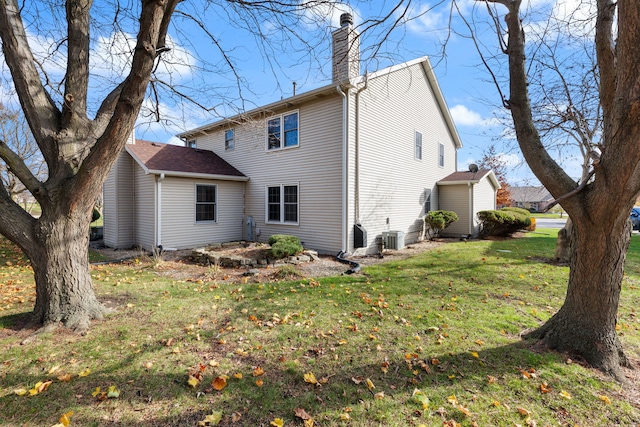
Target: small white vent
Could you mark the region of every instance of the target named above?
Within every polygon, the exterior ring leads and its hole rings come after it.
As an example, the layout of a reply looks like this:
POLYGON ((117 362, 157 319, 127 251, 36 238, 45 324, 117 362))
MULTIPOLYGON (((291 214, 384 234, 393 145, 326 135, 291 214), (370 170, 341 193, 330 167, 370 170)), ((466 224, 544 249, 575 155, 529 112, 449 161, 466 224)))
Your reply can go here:
POLYGON ((400 231, 390 231, 386 232, 382 232, 382 237, 384 244, 385 248, 389 249, 400 250, 404 248, 404 232, 400 231))

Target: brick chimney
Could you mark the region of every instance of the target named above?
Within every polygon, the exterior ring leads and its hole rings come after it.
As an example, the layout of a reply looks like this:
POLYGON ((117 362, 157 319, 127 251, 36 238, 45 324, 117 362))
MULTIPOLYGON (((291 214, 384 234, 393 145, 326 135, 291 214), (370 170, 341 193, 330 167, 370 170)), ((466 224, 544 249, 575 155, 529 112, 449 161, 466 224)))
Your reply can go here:
POLYGON ((359 35, 353 26, 353 18, 351 14, 347 13, 343 13, 340 17, 340 28, 332 33, 333 56, 332 61, 332 67, 333 83, 347 83, 352 79, 360 75, 360 44, 359 35))

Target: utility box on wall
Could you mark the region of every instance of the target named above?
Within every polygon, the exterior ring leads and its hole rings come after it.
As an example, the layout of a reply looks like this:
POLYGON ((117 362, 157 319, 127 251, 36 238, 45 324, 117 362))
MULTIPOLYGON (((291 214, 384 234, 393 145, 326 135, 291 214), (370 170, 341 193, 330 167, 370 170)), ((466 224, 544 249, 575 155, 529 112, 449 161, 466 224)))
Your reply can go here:
POLYGON ((405 234, 401 231, 390 231, 382 233, 382 238, 384 243, 384 247, 388 249, 400 250, 404 248, 404 238, 405 234))
POLYGON ((354 224, 354 248, 360 248, 367 247, 367 233, 363 226, 360 224, 354 224))

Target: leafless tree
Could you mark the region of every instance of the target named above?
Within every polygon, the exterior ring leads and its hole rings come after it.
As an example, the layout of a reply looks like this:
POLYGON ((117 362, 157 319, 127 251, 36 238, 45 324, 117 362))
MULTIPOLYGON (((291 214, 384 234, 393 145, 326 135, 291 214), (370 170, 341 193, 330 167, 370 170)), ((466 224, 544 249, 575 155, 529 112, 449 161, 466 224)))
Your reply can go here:
MULTIPOLYGON (((43 159, 24 118, 20 111, 12 111, 0 105, 0 140, 5 141, 10 148, 22 159, 26 165, 38 179, 45 179, 47 170, 43 159)), ((7 191, 12 199, 23 204, 25 210, 30 211, 34 200, 26 188, 9 168, 5 162, 0 159, 0 181, 7 191)))
MULTIPOLYGON (((87 330, 91 320, 100 318, 106 313, 93 291, 87 256, 89 225, 94 204, 111 167, 124 146, 144 103, 144 111, 152 120, 165 121, 160 106, 173 96, 188 100, 203 110, 226 114, 228 105, 243 110, 246 86, 237 63, 242 46, 234 45, 217 32, 218 23, 223 22, 254 37, 259 54, 266 58, 271 72, 287 72, 277 61, 286 55, 311 66, 319 56, 323 38, 328 36, 326 18, 339 3, 331 0, 183 2, 176 0, 150 0, 142 2, 93 2, 89 0, 68 0, 64 2, 6 0, 0 4, 0 37, 10 82, 47 169, 46 178, 33 170, 23 155, 5 139, 0 140, 0 160, 41 205, 42 214, 38 219, 31 216, 14 201, 6 184, 0 187, 0 233, 19 246, 31 261, 36 283, 36 299, 32 321, 47 330, 62 324, 79 331, 87 330), (216 84, 207 83, 206 74, 217 76, 216 84), (204 43, 209 43, 209 49, 200 49, 204 43), (199 39, 199 47, 191 43, 199 39)), ((383 35, 401 23, 411 2, 401 0, 390 14, 362 22, 360 32, 364 35, 383 35)))
MULTIPOLYGON (((574 220, 571 232, 570 273, 565 302, 558 312, 541 327, 527 334, 527 338, 539 339, 550 348, 576 353, 593 365, 624 382, 620 367, 630 365, 616 332, 617 314, 626 254, 630 239, 629 212, 640 191, 640 129, 637 125, 640 113, 637 100, 640 95, 638 69, 640 62, 640 34, 635 30, 640 22, 640 3, 627 0, 597 0, 592 36, 596 63, 590 73, 599 79, 597 99, 586 96, 582 99, 589 104, 588 110, 601 112, 595 115, 579 116, 579 99, 563 97, 572 103, 558 102, 558 112, 563 111, 570 132, 592 132, 591 143, 597 144, 598 150, 587 157, 587 174, 578 182, 562 168, 552 154, 551 148, 545 145, 545 139, 562 129, 544 127, 543 122, 536 122, 530 82, 536 80, 535 68, 536 54, 525 35, 531 29, 529 20, 522 9, 522 0, 477 0, 498 31, 499 48, 494 58, 503 56, 508 86, 502 86, 498 71, 492 76, 503 94, 502 101, 511 114, 518 144, 531 170, 574 220), (589 122, 588 126, 577 125, 585 121, 589 122)), ((575 13, 567 16, 567 22, 577 23, 588 29, 588 16, 575 13)), ((559 90, 573 94, 568 85, 560 84, 559 90)), ((548 40, 555 32, 544 32, 543 39, 548 40)), ((538 65, 551 66, 551 72, 555 72, 553 62, 538 65)), ((542 84, 547 80, 543 74, 537 74, 542 84)), ((580 6, 588 6, 593 2, 582 2, 580 6)))

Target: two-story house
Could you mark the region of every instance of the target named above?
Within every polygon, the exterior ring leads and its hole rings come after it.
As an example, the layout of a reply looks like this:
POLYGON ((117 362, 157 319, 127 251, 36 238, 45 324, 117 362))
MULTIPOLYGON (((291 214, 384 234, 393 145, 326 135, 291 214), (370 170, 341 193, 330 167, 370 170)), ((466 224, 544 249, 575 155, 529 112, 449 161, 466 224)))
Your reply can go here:
MULTIPOLYGON (((177 135, 185 141, 185 148, 131 139, 110 174, 105 185, 104 242, 110 247, 140 247, 191 248, 212 243, 243 239, 266 242, 272 234, 286 234, 298 236, 305 246, 328 254, 343 251, 348 254, 376 252, 382 236, 393 247, 418 240, 422 235, 425 213, 441 205, 438 182, 456 172, 457 154, 461 142, 428 58, 424 57, 372 73, 360 74, 358 36, 349 14, 341 16, 341 27, 333 33, 333 79, 330 84, 177 135)), ((493 195, 493 209, 498 184, 491 171, 483 181, 457 184, 486 186, 493 195)), ((473 235, 476 224, 471 220, 466 232, 473 235)))

